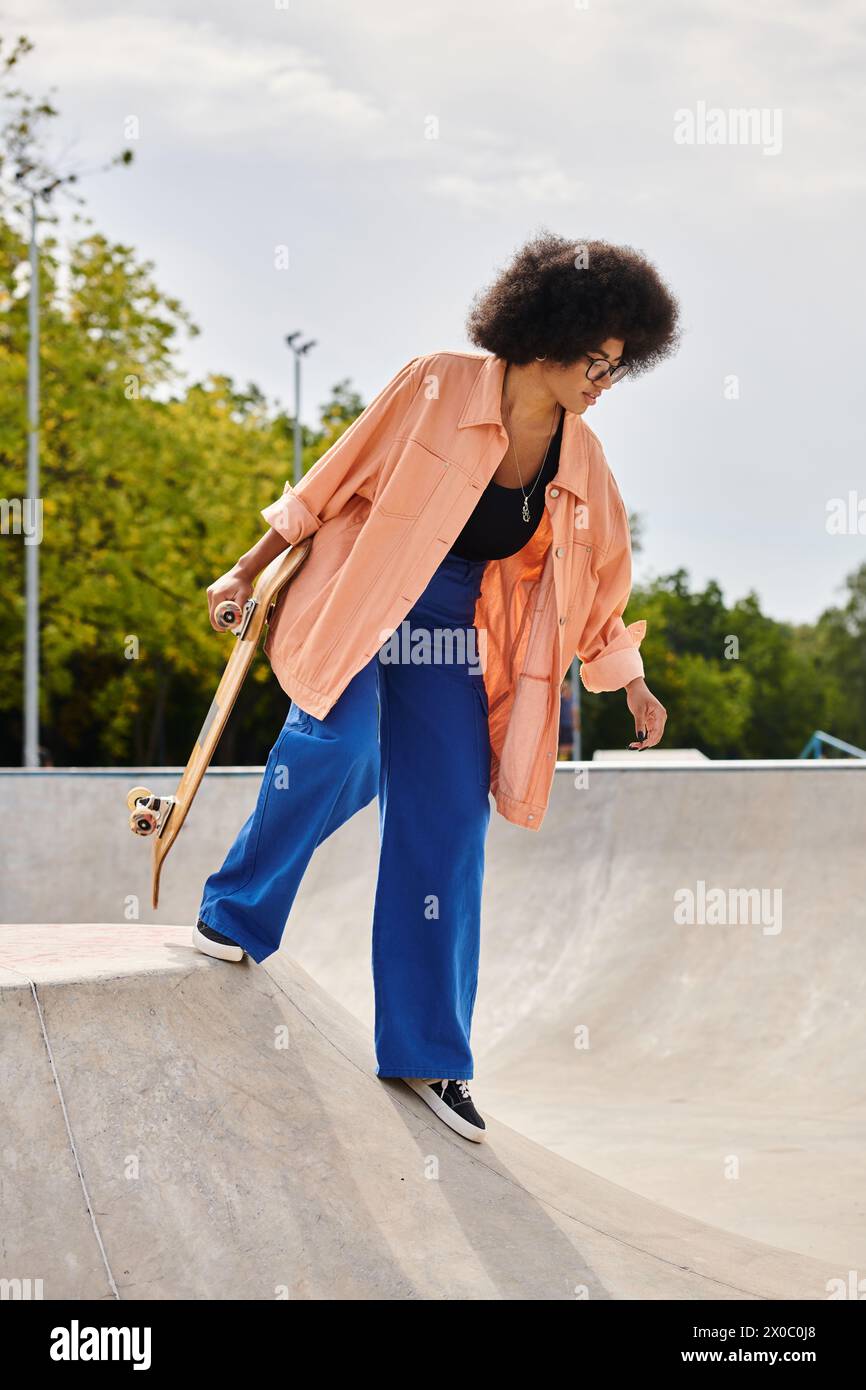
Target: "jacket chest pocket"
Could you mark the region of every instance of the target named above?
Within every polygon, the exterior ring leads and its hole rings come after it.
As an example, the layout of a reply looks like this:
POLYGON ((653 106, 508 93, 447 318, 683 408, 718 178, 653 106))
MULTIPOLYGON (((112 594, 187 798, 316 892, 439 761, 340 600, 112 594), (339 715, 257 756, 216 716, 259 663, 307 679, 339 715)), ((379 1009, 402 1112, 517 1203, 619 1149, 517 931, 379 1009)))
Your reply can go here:
POLYGON ((385 515, 411 520, 419 515, 447 473, 450 465, 446 460, 416 440, 401 438, 394 441, 383 465, 383 473, 392 465, 391 474, 374 495, 374 506, 385 515))

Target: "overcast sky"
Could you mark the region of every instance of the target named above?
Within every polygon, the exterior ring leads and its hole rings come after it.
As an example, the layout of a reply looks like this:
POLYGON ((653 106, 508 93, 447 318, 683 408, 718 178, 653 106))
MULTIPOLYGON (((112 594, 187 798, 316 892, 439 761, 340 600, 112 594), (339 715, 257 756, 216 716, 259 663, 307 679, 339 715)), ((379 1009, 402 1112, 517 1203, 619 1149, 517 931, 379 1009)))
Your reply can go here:
MULTIPOLYGON (((806 621, 840 599, 843 577, 866 558, 866 533, 827 534, 827 503, 853 493, 866 510, 863 406, 865 9, 852 0, 753 4, 755 0, 588 0, 436 0, 293 0, 285 7, 268 0, 157 0, 130 8, 107 0, 0 0, 0 31, 7 40, 26 32, 38 45, 21 74, 31 92, 57 84, 56 151, 82 169, 121 149, 135 120, 134 165, 89 179, 86 198, 97 229, 153 260, 160 288, 179 297, 203 331, 181 354, 191 378, 222 370, 292 406, 290 358, 282 337, 297 327, 318 341, 305 366, 303 417, 311 424, 334 383, 348 376, 367 401, 414 354, 468 346, 463 327, 470 301, 523 241, 544 226, 562 235, 630 243, 652 258, 681 299, 685 331, 681 352, 655 374, 607 392, 591 416, 630 510, 642 514, 645 547, 635 564, 639 578, 686 567, 696 585, 717 578, 730 602, 755 588, 768 613, 806 621), (761 121, 745 136, 729 114, 755 108, 761 121), (288 247, 288 268, 275 268, 275 247, 288 247)), ((275 465, 274 496, 284 476, 275 465)))

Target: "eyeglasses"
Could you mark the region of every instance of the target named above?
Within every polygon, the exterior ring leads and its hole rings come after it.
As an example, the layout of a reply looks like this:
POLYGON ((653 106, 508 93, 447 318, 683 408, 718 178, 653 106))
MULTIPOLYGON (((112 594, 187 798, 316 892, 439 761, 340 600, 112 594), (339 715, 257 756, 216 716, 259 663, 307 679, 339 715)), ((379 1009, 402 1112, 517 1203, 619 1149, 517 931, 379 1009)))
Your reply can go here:
POLYGON ((587 354, 583 354, 591 363, 586 372, 587 380, 596 381, 609 374, 611 384, 621 380, 630 370, 629 365, 622 363, 613 368, 602 358, 593 359, 587 354))

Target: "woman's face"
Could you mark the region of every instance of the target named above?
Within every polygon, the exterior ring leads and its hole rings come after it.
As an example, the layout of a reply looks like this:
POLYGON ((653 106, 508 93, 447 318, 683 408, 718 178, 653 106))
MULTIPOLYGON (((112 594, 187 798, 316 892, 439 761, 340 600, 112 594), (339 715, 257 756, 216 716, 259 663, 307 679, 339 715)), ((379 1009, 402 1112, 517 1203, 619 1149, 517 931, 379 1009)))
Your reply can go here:
POLYGON ((580 415, 594 407, 602 393, 611 388, 610 375, 605 375, 596 380, 590 380, 587 373, 593 361, 602 361, 610 364, 611 369, 620 363, 625 348, 624 340, 609 338, 573 365, 565 367, 544 362, 539 363, 545 383, 558 402, 567 410, 580 415))

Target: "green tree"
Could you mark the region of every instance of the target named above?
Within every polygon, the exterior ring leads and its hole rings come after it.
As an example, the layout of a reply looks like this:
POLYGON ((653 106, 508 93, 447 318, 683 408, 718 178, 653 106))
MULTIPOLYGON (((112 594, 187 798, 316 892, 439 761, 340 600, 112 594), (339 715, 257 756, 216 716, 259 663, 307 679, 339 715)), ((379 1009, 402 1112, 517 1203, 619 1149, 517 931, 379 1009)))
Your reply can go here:
MULTIPOLYGON (((827 657, 823 670, 816 662, 812 629, 778 622, 762 613, 754 592, 728 608, 718 584, 712 580, 703 590, 692 591, 684 569, 634 588, 624 620, 647 619, 647 633, 641 646, 649 686, 669 711, 665 742, 670 747, 696 747, 712 758, 774 758, 798 756, 812 730, 827 722, 837 731, 844 712, 859 702, 857 681, 852 673, 843 695, 833 672, 842 668, 834 653, 844 648, 852 672, 859 670, 853 648, 857 648, 856 621, 849 616, 846 624, 826 615, 827 657)), ((620 692, 584 699, 584 747, 587 757, 598 747, 625 747, 633 738, 633 722, 620 692)), ((861 622, 863 609, 854 606, 861 622)))
POLYGON ((823 728, 862 749, 866 749, 866 562, 846 577, 847 599, 841 608, 831 608, 822 613, 814 629, 800 629, 796 636, 803 660, 811 666, 816 681, 824 692, 823 728))

